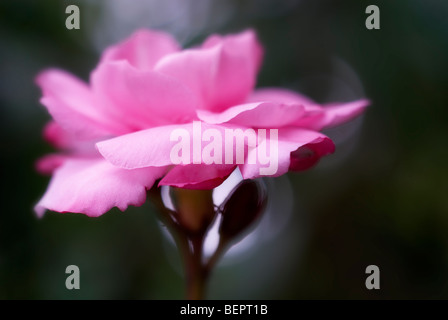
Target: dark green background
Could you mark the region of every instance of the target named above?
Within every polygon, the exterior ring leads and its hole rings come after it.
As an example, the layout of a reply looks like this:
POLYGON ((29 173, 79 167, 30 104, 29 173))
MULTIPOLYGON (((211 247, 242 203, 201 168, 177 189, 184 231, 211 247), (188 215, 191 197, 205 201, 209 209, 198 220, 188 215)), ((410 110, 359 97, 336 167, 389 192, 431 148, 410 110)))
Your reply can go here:
MULTIPOLYGON (((281 258, 270 256, 268 248, 262 248, 254 258, 223 265, 214 276, 210 298, 278 299, 327 298, 347 299, 448 298, 448 168, 447 164, 448 118, 447 74, 448 70, 448 3, 444 1, 397 0, 393 1, 314 1, 300 1, 289 9, 277 12, 275 1, 230 1, 236 9, 227 23, 214 32, 235 32, 251 26, 256 30, 267 52, 258 84, 262 86, 287 86, 301 90, 318 101, 322 100, 325 84, 308 85, 302 79, 317 74, 332 74, 332 57, 336 56, 346 61, 357 74, 372 105, 366 113, 353 150, 340 164, 324 168, 320 165, 305 173, 288 175, 296 202, 288 227, 271 246, 276 249, 302 240, 303 250, 290 250, 281 258), (370 291, 365 288, 365 269, 368 264, 379 265, 381 272, 381 290, 370 291), (365 29, 365 7, 370 4, 377 4, 381 11, 381 30, 365 29), (257 271, 269 265, 283 266, 268 277, 257 271), (306 220, 306 237, 296 234, 302 231, 306 220), (225 289, 221 284, 227 282, 233 284, 225 289)), ((170 261, 170 255, 179 264, 175 251, 167 245, 154 217, 154 209, 148 202, 142 208, 131 208, 124 213, 114 210, 97 219, 75 214, 48 214, 39 221, 31 209, 46 189, 48 178, 36 174, 33 165, 37 158, 52 150, 41 138, 41 130, 50 117, 38 101, 40 93, 33 81, 38 71, 51 66, 61 67, 85 79, 98 60, 98 54, 87 39, 88 30, 81 19, 81 31, 70 31, 65 28, 65 1, 23 1, 1 0, 0 5, 1 204, 0 220, 0 299, 167 299, 183 297, 183 278, 170 261), (65 288, 65 266, 77 264, 81 270, 81 290, 71 292, 65 288)), ((101 7, 73 1, 81 7, 81 18, 86 9, 93 15, 101 7)), ((201 41, 209 33, 205 29, 195 40, 201 41)))

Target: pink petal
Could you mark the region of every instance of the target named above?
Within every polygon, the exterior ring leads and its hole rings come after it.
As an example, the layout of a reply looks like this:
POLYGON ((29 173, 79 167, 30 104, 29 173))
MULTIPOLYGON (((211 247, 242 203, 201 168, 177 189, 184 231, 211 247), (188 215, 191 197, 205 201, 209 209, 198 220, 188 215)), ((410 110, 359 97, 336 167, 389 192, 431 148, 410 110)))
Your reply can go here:
POLYGON ((317 105, 314 101, 307 97, 296 92, 290 90, 278 88, 263 88, 254 90, 248 98, 246 102, 256 102, 267 101, 279 103, 290 104, 296 104, 303 105, 307 111, 314 110, 317 105))
POLYGON ((304 105, 305 112, 302 117, 293 123, 293 125, 298 127, 320 131, 325 128, 336 126, 348 121, 360 115, 370 103, 367 99, 362 99, 346 103, 335 103, 322 106, 313 101, 307 97, 293 91, 284 89, 270 88, 256 90, 248 97, 247 101, 250 102, 270 101, 279 103, 292 104, 290 103, 304 105))
POLYGON ((271 102, 255 102, 238 105, 227 109, 220 113, 216 113, 205 110, 198 110, 197 114, 200 119, 208 123, 214 124, 229 123, 242 125, 247 127, 260 128, 279 128, 296 122, 303 116, 304 112, 303 106, 296 104, 283 104, 271 102))
POLYGON ((161 59, 155 67, 156 71, 176 78, 190 87, 192 91, 202 99, 202 108, 218 112, 237 104, 242 104, 255 85, 257 73, 261 59, 261 48, 253 32, 248 31, 240 34, 221 38, 216 36, 211 38, 205 42, 202 48, 191 49, 168 55, 161 59))
POLYGON ((66 152, 71 154, 75 156, 82 156, 86 157, 98 156, 98 152, 95 147, 96 140, 81 140, 77 139, 75 135, 70 133, 63 129, 60 125, 53 121, 50 121, 45 127, 43 133, 45 139, 49 142, 55 147, 66 152))
POLYGON ((289 169, 292 171, 301 171, 306 170, 310 168, 316 164, 322 157, 330 154, 334 152, 335 148, 334 144, 330 138, 324 137, 323 138, 319 138, 299 148, 291 153, 291 157, 289 169))
MULTIPOLYGON (((194 154, 201 156, 204 148, 209 142, 204 143, 196 150, 193 145, 193 140, 200 141, 202 134, 205 130, 212 129, 218 130, 221 137, 225 137, 224 129, 233 127, 208 124, 201 122, 201 135, 196 139, 192 123, 179 125, 164 126, 143 130, 111 139, 99 142, 96 145, 98 150, 104 158, 115 166, 128 169, 141 168, 151 166, 165 166, 173 164, 170 154, 173 147, 179 143, 180 140, 170 141, 171 134, 176 130, 184 130, 190 139, 190 159, 189 163, 194 163, 194 154)), ((224 157, 223 149, 221 149, 223 157, 224 157)))
POLYGON ((47 108, 53 119, 61 125, 66 130, 83 139, 89 139, 113 134, 116 131, 114 125, 106 118, 104 114, 100 113, 87 85, 75 77, 63 71, 54 69, 50 69, 40 73, 36 79, 37 84, 40 86, 43 92, 43 96, 40 101, 47 108))
POLYGON ((146 196, 146 191, 154 184, 155 180, 159 178, 163 175, 165 168, 148 168, 132 170, 127 170, 115 167, 110 164, 103 159, 76 159, 71 159, 66 161, 63 165, 56 170, 44 195, 35 207, 36 213, 41 217, 46 209, 59 212, 66 212, 83 213, 92 217, 96 217, 101 215, 108 211, 113 207, 117 207, 123 212, 129 205, 140 206, 145 202, 146 196))
POLYGON ((49 121, 45 126, 43 132, 44 139, 48 142, 55 147, 59 149, 67 149, 73 146, 75 138, 71 135, 58 124, 53 121, 49 121))
POLYGON ((237 34, 232 34, 223 36, 218 34, 210 35, 204 42, 201 46, 201 48, 205 49, 213 47, 223 42, 226 42, 226 45, 230 47, 234 47, 235 54, 239 48, 238 54, 246 55, 248 47, 251 55, 251 59, 250 59, 257 71, 260 69, 262 62, 263 54, 263 50, 257 39, 257 36, 254 30, 249 29, 237 34))
POLYGON ((324 128, 333 127, 349 121, 363 113, 368 105, 370 104, 370 101, 365 99, 362 99, 351 102, 345 103, 339 103, 329 104, 323 107, 324 116, 313 125, 316 130, 320 130, 324 128))
POLYGON ((101 63, 105 62, 121 60, 125 60, 135 67, 142 70, 150 70, 157 63, 159 59, 168 54, 179 51, 179 46, 175 39, 169 34, 164 32, 152 30, 141 29, 135 32, 128 38, 124 41, 116 45, 107 48, 104 52, 101 59, 101 63))
POLYGON ((166 185, 190 189, 212 189, 218 186, 233 172, 236 167, 235 165, 200 165, 190 164, 192 165, 176 166, 170 170, 159 183, 159 185, 166 185))
MULTIPOLYGON (((334 145, 330 139, 324 135, 318 132, 304 129, 288 127, 290 128, 281 128, 278 132, 278 143, 277 156, 270 154, 270 161, 273 163, 278 158, 278 166, 276 172, 268 176, 279 176, 284 174, 291 169, 301 170, 302 162, 309 160, 305 157, 296 157, 294 153, 294 161, 292 161, 292 153, 301 147, 313 145, 311 150, 318 150, 318 157, 334 152, 334 145)), ((261 165, 258 160, 256 164, 250 164, 246 163, 239 166, 241 172, 244 179, 251 179, 262 176, 260 168, 265 168, 270 165, 261 165)), ((272 142, 269 136, 267 139, 267 148, 269 149, 272 142)), ((260 145, 252 151, 258 156, 260 145)))
POLYGON ((128 132, 144 129, 154 126, 177 123, 184 123, 196 118, 195 109, 198 104, 198 100, 186 86, 174 78, 151 71, 142 71, 135 68, 125 61, 116 61, 118 62, 103 63, 93 72, 91 80, 94 92, 104 107, 102 112, 107 113, 117 121, 125 124, 129 128, 128 132))
POLYGON ((72 157, 62 154, 48 154, 38 159, 35 165, 36 169, 39 173, 47 175, 52 174, 54 170, 61 166, 67 159, 68 159, 72 157))

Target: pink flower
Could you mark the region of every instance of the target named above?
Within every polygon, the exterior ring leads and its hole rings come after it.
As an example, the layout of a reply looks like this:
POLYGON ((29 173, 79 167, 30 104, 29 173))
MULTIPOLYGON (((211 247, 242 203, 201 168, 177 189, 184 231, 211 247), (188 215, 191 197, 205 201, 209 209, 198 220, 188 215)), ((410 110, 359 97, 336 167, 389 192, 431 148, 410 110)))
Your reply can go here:
MULTIPOLYGON (((322 106, 295 92, 277 88, 254 89, 262 58, 262 50, 253 31, 223 37, 214 35, 205 40, 201 46, 182 51, 170 35, 158 31, 140 30, 123 42, 105 50, 97 67, 91 74, 89 85, 62 70, 46 70, 36 78, 43 92, 42 102, 54 119, 46 128, 44 134, 49 141, 64 152, 46 156, 38 161, 38 171, 54 174, 47 190, 35 208, 39 216, 47 209, 60 212, 77 212, 97 217, 115 206, 124 211, 129 205, 141 206, 146 198, 146 191, 161 177, 160 185, 169 185, 187 188, 208 189, 216 187, 238 167, 246 179, 260 176, 261 163, 237 162, 208 164, 204 161, 173 165, 170 155, 175 142, 170 139, 174 130, 181 129, 194 135, 192 123, 201 123, 202 132, 212 129, 224 136, 227 129, 277 129, 278 165, 275 176, 288 172, 308 169, 322 157, 334 152, 334 143, 318 130, 345 122, 362 113, 369 102, 365 100, 322 106)), ((260 139, 255 146, 245 154, 246 159, 250 152, 260 152, 260 139)), ((201 144, 194 152, 203 152, 208 144, 201 144)), ((272 134, 264 140, 269 144, 273 142, 272 134)))

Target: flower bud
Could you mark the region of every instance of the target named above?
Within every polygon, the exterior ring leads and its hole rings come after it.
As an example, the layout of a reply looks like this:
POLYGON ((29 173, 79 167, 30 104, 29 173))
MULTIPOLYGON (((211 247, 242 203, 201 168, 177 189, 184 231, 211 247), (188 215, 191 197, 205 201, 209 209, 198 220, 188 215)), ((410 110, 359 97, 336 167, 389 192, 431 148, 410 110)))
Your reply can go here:
POLYGON ((212 192, 214 190, 195 190, 171 187, 170 188, 170 193, 176 213, 176 217, 180 226, 184 228, 191 233, 196 233, 205 232, 212 222, 215 216, 215 208, 213 203, 212 192))
POLYGON ((221 206, 222 219, 219 231, 221 237, 228 238, 226 239, 234 238, 239 235, 249 227, 261 214, 264 210, 267 202, 267 195, 265 187, 259 182, 255 180, 244 180, 239 183, 227 197, 221 206))

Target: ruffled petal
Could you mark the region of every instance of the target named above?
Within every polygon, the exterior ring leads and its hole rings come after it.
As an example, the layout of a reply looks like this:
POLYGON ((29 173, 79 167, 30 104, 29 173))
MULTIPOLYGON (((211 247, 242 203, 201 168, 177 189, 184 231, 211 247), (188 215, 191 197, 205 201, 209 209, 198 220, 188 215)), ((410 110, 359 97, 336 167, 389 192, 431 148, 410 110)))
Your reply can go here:
POLYGON ((335 146, 332 140, 327 137, 321 137, 299 148, 291 153, 289 170, 294 171, 303 171, 308 169, 315 165, 322 157, 331 154, 335 151, 335 146))
MULTIPOLYGON (((204 153, 204 149, 212 143, 214 139, 205 142, 201 142, 207 130, 213 129, 213 133, 222 138, 222 143, 217 142, 217 151, 221 153, 221 164, 225 164, 225 130, 233 128, 229 125, 223 126, 217 125, 213 125, 198 121, 198 122, 180 125, 163 126, 139 131, 100 142, 96 144, 98 150, 104 158, 115 166, 128 169, 141 168, 151 166, 165 166, 175 164, 199 164, 203 163, 208 164, 202 156, 204 153), (173 161, 172 152, 174 152, 177 158, 179 154, 186 157, 186 161, 177 163, 173 161), (172 151, 181 144, 185 147, 186 155, 179 151, 172 151)), ((236 153, 234 151, 232 160, 235 164, 235 157, 236 153)))
POLYGON ((296 104, 304 106, 307 111, 313 110, 317 107, 317 103, 316 103, 311 99, 294 91, 286 89, 278 88, 261 88, 253 91, 246 101, 251 102, 258 102, 267 101, 286 104, 296 104))
POLYGON ((220 185, 235 169, 237 165, 200 165, 190 164, 192 165, 176 166, 170 170, 159 183, 159 185, 166 185, 189 189, 198 189, 202 190, 207 189, 212 189, 220 185))
POLYGON ((42 174, 49 175, 51 174, 67 160, 74 157, 62 154, 49 154, 40 158, 36 161, 35 166, 37 171, 42 174))
POLYGON ((165 168, 148 168, 132 170, 127 170, 115 167, 103 159, 71 159, 66 161, 63 165, 56 170, 44 195, 35 207, 36 213, 41 217, 46 209, 59 212, 64 212, 83 213, 92 217, 96 217, 101 215, 108 211, 113 207, 117 207, 123 212, 129 205, 140 206, 145 202, 146 196, 146 191, 154 184, 155 180, 161 177, 165 171, 165 168))
POLYGON ((197 114, 200 120, 213 124, 230 123, 247 127, 260 128, 278 128, 286 126, 296 122, 304 115, 304 108, 302 105, 294 104, 285 104, 273 102, 256 102, 252 103, 248 103, 235 106, 218 113, 211 112, 207 110, 198 110, 197 114))
POLYGON ((202 99, 202 108, 217 112, 237 104, 243 103, 255 85, 257 73, 261 59, 261 48, 257 41, 255 34, 251 30, 242 33, 225 37, 213 36, 206 40, 202 48, 189 49, 178 53, 167 55, 157 63, 154 70, 178 79, 189 87, 202 99))
POLYGON ((335 103, 322 106, 323 116, 316 121, 313 125, 315 130, 320 130, 326 128, 333 127, 344 123, 349 121, 363 113, 368 105, 370 104, 370 101, 365 99, 362 99, 351 102, 345 103, 335 103))
POLYGON ((244 31, 237 34, 222 35, 216 34, 211 35, 205 40, 201 46, 202 49, 210 48, 220 44, 224 42, 226 46, 233 47, 235 54, 244 55, 250 54, 250 56, 248 59, 258 73, 261 66, 263 57, 263 49, 261 45, 258 41, 257 36, 254 30, 249 29, 244 31))
POLYGON ((43 96, 40 101, 47 108, 53 119, 65 129, 80 139, 90 139, 112 135, 119 132, 119 124, 112 123, 99 109, 87 85, 75 77, 63 71, 54 69, 49 69, 39 74, 36 81, 43 91, 43 96))
POLYGON ((299 157, 292 153, 305 146, 312 146, 308 149, 319 151, 317 159, 313 164, 322 156, 334 152, 334 144, 330 139, 321 133, 314 131, 303 129, 302 128, 282 128, 278 130, 277 138, 270 136, 266 138, 266 143, 263 148, 261 143, 256 148, 251 151, 255 154, 251 156, 257 159, 256 164, 250 164, 246 161, 243 165, 238 165, 244 179, 251 179, 263 176, 271 176, 276 177, 284 174, 291 170, 301 170, 305 165, 301 162, 308 161, 309 157, 299 157), (260 156, 264 156, 266 160, 260 161, 260 156), (291 160, 294 155, 294 161, 291 160))
POLYGON ((54 147, 60 149, 68 149, 72 147, 77 141, 73 135, 71 135, 58 124, 54 121, 49 121, 45 126, 43 130, 43 135, 44 139, 48 142, 54 147))
POLYGON ((199 102, 190 89, 176 79, 153 71, 142 71, 135 68, 125 61, 116 61, 118 62, 102 63, 92 74, 91 81, 94 92, 104 107, 102 111, 109 114, 114 119, 126 125, 128 129, 126 133, 161 125, 187 122, 196 118, 195 110, 199 102))
POLYGON ((72 154, 74 156, 80 156, 89 157, 98 156, 98 152, 95 148, 95 142, 98 140, 82 140, 78 139, 75 135, 70 133, 65 130, 57 123, 51 120, 45 127, 43 133, 44 139, 59 150, 72 154))
POLYGON ((255 102, 268 101, 289 104, 298 104, 303 106, 305 111, 302 116, 290 124, 294 125, 294 126, 318 131, 330 127, 336 126, 351 120, 361 114, 370 103, 370 100, 362 99, 345 103, 335 103, 323 105, 318 104, 309 98, 298 93, 290 90, 274 88, 257 89, 247 98, 248 102, 255 102))
POLYGON ((170 34, 160 31, 142 29, 135 32, 128 38, 124 41, 108 48, 104 52, 101 59, 101 63, 122 60, 128 61, 130 64, 138 69, 145 70, 150 70, 160 59, 166 55, 179 51, 180 48, 177 42, 170 34))

